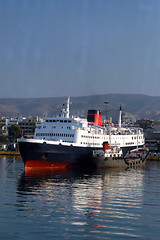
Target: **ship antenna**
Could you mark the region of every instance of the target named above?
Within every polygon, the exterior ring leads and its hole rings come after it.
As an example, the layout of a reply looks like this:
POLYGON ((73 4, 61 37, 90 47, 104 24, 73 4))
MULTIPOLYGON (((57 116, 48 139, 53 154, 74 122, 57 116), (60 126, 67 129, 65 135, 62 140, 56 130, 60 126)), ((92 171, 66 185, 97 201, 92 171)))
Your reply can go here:
POLYGON ((109 101, 105 101, 104 103, 106 104, 106 121, 108 121, 108 113, 107 110, 108 112, 107 106, 109 103, 109 101))
POLYGON ((118 127, 121 127, 121 122, 122 110, 122 106, 120 104, 120 108, 119 111, 120 109, 119 116, 118 127))
POLYGON ((67 103, 66 108, 66 118, 69 118, 70 110, 69 108, 71 103, 70 101, 70 97, 68 97, 66 101, 66 105, 67 103))

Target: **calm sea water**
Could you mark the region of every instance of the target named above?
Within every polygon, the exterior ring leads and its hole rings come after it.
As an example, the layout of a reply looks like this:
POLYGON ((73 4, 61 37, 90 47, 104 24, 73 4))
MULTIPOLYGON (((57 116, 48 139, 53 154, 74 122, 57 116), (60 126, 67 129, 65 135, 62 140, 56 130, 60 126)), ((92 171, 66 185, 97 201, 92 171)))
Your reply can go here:
POLYGON ((25 240, 32 239, 93 239, 159 239, 160 233, 160 162, 147 162, 145 167, 139 167, 132 169, 128 169, 88 171, 79 171, 75 170, 63 172, 51 172, 33 173, 35 172, 24 173, 23 164, 21 158, 16 158, 0 157, 0 239, 18 239, 25 240))

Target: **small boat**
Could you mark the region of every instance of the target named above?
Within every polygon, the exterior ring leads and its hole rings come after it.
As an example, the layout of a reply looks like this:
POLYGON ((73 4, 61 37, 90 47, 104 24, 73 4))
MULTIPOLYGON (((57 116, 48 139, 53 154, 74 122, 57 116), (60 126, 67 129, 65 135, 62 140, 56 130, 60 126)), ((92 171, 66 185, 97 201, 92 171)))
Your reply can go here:
POLYGON ((94 162, 96 167, 101 168, 103 167, 108 168, 127 167, 140 165, 144 165, 146 161, 149 151, 146 147, 141 148, 137 148, 127 152, 125 156, 124 157, 122 149, 118 146, 110 146, 108 142, 103 142, 103 148, 100 150, 94 150, 93 153, 94 162))
POLYGON ((131 166, 138 165, 144 165, 148 156, 149 152, 149 149, 145 147, 141 147, 143 148, 137 148, 130 151, 126 153, 126 156, 125 154, 124 159, 127 165, 131 166))

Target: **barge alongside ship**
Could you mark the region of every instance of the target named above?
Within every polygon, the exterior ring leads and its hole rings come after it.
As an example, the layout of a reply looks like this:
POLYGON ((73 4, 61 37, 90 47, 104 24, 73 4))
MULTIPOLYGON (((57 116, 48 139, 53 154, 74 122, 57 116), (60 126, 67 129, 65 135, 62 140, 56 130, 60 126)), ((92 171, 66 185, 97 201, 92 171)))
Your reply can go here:
POLYGON ((78 117, 70 117, 69 111, 70 103, 70 97, 66 101, 66 109, 63 109, 62 114, 60 117, 45 118, 43 122, 37 122, 34 137, 33 139, 26 139, 22 137, 18 139, 19 150, 22 158, 24 162, 25 167, 30 169, 35 168, 64 168, 75 165, 83 165, 88 166, 94 165, 93 156, 93 151, 97 149, 102 149, 102 145, 104 141, 108 141, 112 146, 117 146, 122 149, 123 157, 127 151, 135 148, 144 146, 144 136, 142 128, 126 128, 121 126, 121 109, 120 112, 119 119, 119 123, 117 127, 113 126, 110 124, 102 123, 102 119, 100 111, 94 110, 89 110, 88 113, 87 119, 83 119, 78 117))
POLYGON ((145 147, 133 149, 133 150, 127 152, 124 157, 122 150, 120 148, 116 146, 111 146, 107 143, 109 142, 104 142, 103 145, 103 149, 93 151, 93 153, 94 163, 97 168, 111 168, 130 167, 144 165, 145 165, 146 160, 149 153, 149 149, 145 147))

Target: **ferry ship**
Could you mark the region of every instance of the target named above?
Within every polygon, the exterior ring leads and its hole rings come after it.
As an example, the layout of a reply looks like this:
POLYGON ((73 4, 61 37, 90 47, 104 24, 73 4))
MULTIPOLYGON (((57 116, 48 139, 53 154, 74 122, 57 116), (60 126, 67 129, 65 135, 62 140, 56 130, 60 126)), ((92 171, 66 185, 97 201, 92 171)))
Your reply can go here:
POLYGON ((113 146, 117 146, 121 148, 124 156, 127 151, 135 148, 144 146, 145 142, 143 131, 141 128, 131 128, 123 127, 121 123, 121 108, 119 115, 119 121, 116 127, 110 124, 102 122, 101 112, 98 110, 88 110, 88 114, 86 119, 78 117, 70 117, 70 98, 68 97, 65 103, 65 107, 62 111, 62 114, 58 117, 45 117, 43 122, 37 122, 34 137, 30 139, 22 138, 17 139, 20 153, 25 165, 25 169, 40 168, 64 168, 75 165, 91 166, 93 163, 93 151, 97 149, 102 149, 103 142, 107 141, 113 146))

